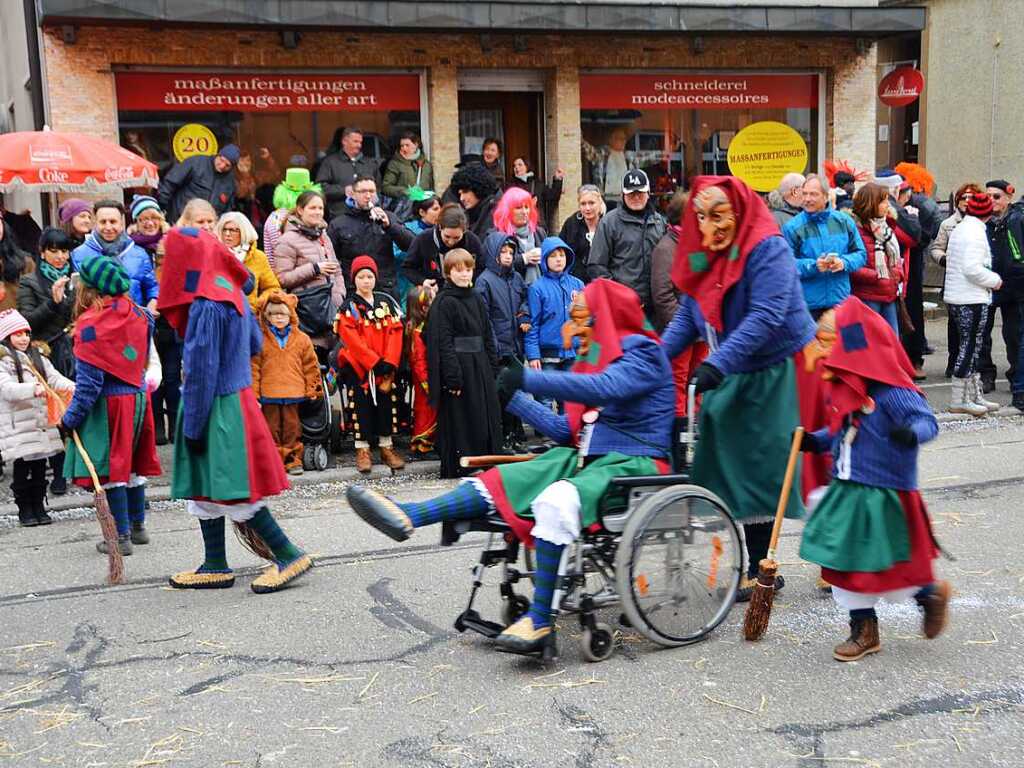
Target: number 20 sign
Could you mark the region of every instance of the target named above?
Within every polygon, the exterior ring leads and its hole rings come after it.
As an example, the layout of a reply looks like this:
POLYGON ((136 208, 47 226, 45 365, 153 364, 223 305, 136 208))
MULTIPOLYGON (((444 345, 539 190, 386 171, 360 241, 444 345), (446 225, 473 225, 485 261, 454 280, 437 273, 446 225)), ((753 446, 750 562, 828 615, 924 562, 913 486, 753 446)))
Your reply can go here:
POLYGON ((175 157, 180 162, 191 156, 200 155, 214 156, 218 150, 218 141, 210 129, 203 125, 195 123, 190 123, 182 126, 175 134, 173 138, 172 146, 175 157))

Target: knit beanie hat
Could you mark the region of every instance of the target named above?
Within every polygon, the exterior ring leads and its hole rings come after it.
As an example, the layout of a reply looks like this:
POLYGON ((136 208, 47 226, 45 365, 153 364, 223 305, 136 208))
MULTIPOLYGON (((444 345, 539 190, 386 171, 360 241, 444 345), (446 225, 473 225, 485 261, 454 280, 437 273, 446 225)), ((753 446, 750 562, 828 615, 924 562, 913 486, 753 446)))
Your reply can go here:
POLYGON ((129 207, 131 221, 135 222, 141 213, 147 210, 153 210, 162 214, 159 203, 154 197, 146 195, 135 195, 132 200, 129 207))
POLYGON ((65 224, 71 221, 74 217, 83 212, 92 212, 92 205, 84 200, 76 198, 72 198, 65 201, 59 206, 58 211, 59 218, 61 223, 65 224))
POLYGON ((94 256, 83 263, 80 268, 80 276, 85 284, 96 289, 100 294, 110 296, 118 296, 126 293, 130 290, 131 282, 129 275, 122 265, 113 259, 105 256, 94 256))
POLYGON ((991 197, 985 193, 974 193, 969 197, 966 212, 967 214, 974 217, 983 218, 991 215, 993 211, 993 203, 991 197))
POLYGON ((241 155, 239 147, 234 144, 228 144, 220 149, 217 154, 231 162, 235 166, 238 162, 241 155))
POLYGON ((895 196, 904 180, 902 176, 891 169, 884 168, 877 170, 872 181, 885 187, 891 195, 895 196))
POLYGON ((0 343, 12 335, 20 331, 31 331, 30 327, 27 321, 22 314, 15 309, 8 309, 0 312, 0 343))
POLYGON ((1015 190, 1012 184, 1005 180, 1001 179, 996 179, 985 182, 985 188, 996 188, 1001 190, 1011 196, 1014 194, 1015 190))
POLYGON ((353 280, 360 270, 367 269, 371 270, 376 277, 378 274, 378 266, 374 259, 368 255, 359 255, 353 261, 350 270, 350 278, 353 280))

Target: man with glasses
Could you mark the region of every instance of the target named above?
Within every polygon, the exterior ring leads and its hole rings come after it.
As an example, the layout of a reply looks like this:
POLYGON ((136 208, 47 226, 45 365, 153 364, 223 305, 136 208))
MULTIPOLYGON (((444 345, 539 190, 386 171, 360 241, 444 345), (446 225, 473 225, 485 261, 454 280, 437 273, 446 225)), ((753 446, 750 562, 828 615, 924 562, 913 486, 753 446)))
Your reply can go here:
MULTIPOLYGON (((399 251, 406 251, 412 243, 414 236, 412 232, 387 214, 378 204, 376 180, 368 176, 358 176, 353 180, 351 196, 347 199, 344 211, 332 220, 327 230, 346 281, 350 281, 350 266, 357 256, 368 255, 376 261, 379 270, 376 289, 394 296, 397 279, 394 247, 396 243, 399 251)), ((353 287, 350 283, 347 288, 352 291, 353 287)))
MULTIPOLYGON (((1024 325, 1020 320, 1024 302, 1024 206, 1021 202, 1013 203, 1014 186, 1005 180, 997 179, 986 182, 986 191, 993 203, 993 215, 987 224, 989 242, 992 254, 992 267, 1003 279, 1003 289, 993 294, 993 306, 999 306, 1002 318, 1002 334, 1006 348, 1008 364, 1007 376, 1013 396, 1013 405, 1024 412, 1024 366, 1020 365, 1021 340, 1020 335, 1024 325)), ((984 392, 994 391, 997 372, 991 355, 991 337, 994 321, 994 311, 989 313, 978 363, 984 392)))

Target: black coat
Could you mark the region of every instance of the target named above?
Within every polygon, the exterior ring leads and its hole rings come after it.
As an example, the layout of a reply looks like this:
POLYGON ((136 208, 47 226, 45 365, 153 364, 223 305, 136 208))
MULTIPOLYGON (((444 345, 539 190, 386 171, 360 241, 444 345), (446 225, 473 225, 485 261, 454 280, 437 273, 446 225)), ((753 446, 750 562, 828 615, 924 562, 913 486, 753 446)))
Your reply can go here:
POLYGON ((424 336, 427 350, 430 400, 437 410, 437 451, 440 457, 440 475, 444 478, 459 477, 467 472, 458 465, 461 456, 494 454, 498 452, 502 443, 501 412, 495 381, 498 365, 492 330, 483 300, 470 288, 458 288, 447 283, 439 292, 429 310, 424 336), (452 393, 457 390, 462 393, 458 396, 452 393))
POLYGON ((167 220, 173 224, 178 220, 186 204, 194 197, 209 201, 218 215, 235 209, 236 182, 233 171, 218 173, 214 166, 214 156, 197 155, 189 158, 175 165, 161 178, 158 189, 157 198, 162 209, 167 212, 167 220))
POLYGON ((378 264, 377 290, 394 295, 397 278, 394 250, 394 243, 398 245, 399 250, 408 250, 415 236, 391 214, 387 228, 370 219, 370 211, 346 207, 345 212, 331 221, 327 233, 332 242, 336 256, 341 266, 350 293, 352 293, 352 281, 349 273, 353 260, 359 255, 370 255, 378 264))
MULTIPOLYGON (((435 279, 439 287, 444 281, 442 270, 443 256, 451 249, 441 240, 439 227, 435 226, 415 236, 409 248, 402 268, 404 277, 413 285, 421 285, 425 279, 435 279)), ((484 267, 483 248, 480 240, 472 231, 466 231, 459 242, 452 248, 462 248, 472 254, 475 260, 474 277, 478 277, 484 267)))
POLYGON ((485 239, 488 233, 495 229, 493 221, 493 214, 501 195, 500 191, 481 201, 471 209, 465 211, 471 230, 481 242, 485 239))
POLYGON ((52 296, 52 282, 46 278, 39 269, 20 278, 17 294, 17 307, 30 326, 34 339, 49 344, 71 324, 75 299, 72 284, 68 283, 63 302, 56 304, 52 296))
POLYGON ((330 217, 340 216, 346 210, 346 186, 352 185, 356 176, 366 176, 375 179, 379 190, 381 184, 379 168, 376 161, 365 157, 361 154, 354 159, 349 158, 342 150, 324 156, 317 170, 315 182, 322 186, 328 204, 330 217))
POLYGON ((585 283, 590 282, 587 273, 587 263, 591 246, 591 240, 588 236, 589 232, 587 226, 580 213, 576 212, 567 218, 562 226, 559 237, 573 249, 575 257, 572 274, 585 283))
POLYGON ((537 199, 542 223, 545 228, 551 228, 552 218, 557 210, 557 206, 563 192, 563 179, 552 178, 552 184, 546 185, 533 173, 525 180, 515 176, 509 178, 506 182, 506 189, 515 187, 525 190, 537 199))

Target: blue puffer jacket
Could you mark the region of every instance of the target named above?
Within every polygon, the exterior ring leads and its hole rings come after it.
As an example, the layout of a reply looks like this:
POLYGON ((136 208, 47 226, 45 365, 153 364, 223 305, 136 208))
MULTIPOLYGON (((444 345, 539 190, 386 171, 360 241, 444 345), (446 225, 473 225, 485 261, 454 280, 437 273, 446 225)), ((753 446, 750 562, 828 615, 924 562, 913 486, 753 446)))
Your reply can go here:
POLYGON ((572 274, 575 257, 573 250, 558 237, 547 237, 541 245, 541 277, 529 286, 528 295, 531 328, 525 335, 525 351, 528 361, 546 358, 575 359, 575 341, 573 350, 563 350, 561 328, 568 320, 570 307, 574 293, 583 290, 584 284, 572 274), (567 258, 565 267, 559 275, 549 272, 547 261, 550 253, 559 248, 564 249, 567 258))
POLYGON ((849 275, 866 265, 866 252, 855 223, 850 216, 829 209, 814 213, 802 212, 796 216, 783 227, 783 234, 793 250, 807 306, 812 310, 831 308, 846 299, 850 293, 849 275), (828 253, 837 253, 844 263, 844 270, 840 272, 820 272, 816 264, 818 257, 828 253))
MULTIPOLYGON (((675 388, 668 359, 657 342, 641 334, 622 338, 623 355, 599 373, 583 374, 573 372, 525 370, 523 390, 539 397, 583 403, 601 409, 586 455, 597 456, 615 452, 633 456, 669 457, 675 402, 675 388)), ((558 443, 571 444, 572 436, 567 416, 555 413, 520 390, 510 400, 507 410, 527 422, 558 443)))
POLYGON ((138 306, 145 306, 149 301, 157 299, 159 295, 159 288, 152 262, 148 253, 126 236, 121 237, 115 249, 111 244, 102 243, 94 231, 87 236, 84 243, 73 250, 71 258, 73 271, 78 272, 85 261, 93 257, 106 255, 116 260, 125 268, 131 281, 130 297, 138 306), (106 245, 106 254, 103 252, 106 245))
POLYGON ((814 337, 816 327, 806 307, 790 249, 781 237, 771 236, 757 245, 748 255, 743 276, 725 295, 723 310, 723 332, 718 334, 714 345, 709 338, 708 325, 695 300, 687 295, 681 299, 679 308, 662 335, 663 345, 670 360, 688 347, 699 337, 709 342, 712 352, 706 361, 725 374, 745 373, 766 369, 792 356, 814 337))
POLYGON ((496 231, 489 234, 483 246, 485 268, 473 286, 486 305, 494 335, 496 348, 499 358, 513 355, 519 358, 523 356, 523 335, 519 327, 522 322, 529 322, 528 307, 526 301, 527 287, 523 278, 514 267, 515 257, 511 266, 504 268, 499 265, 498 259, 502 246, 507 242, 512 244, 516 255, 519 250, 518 241, 515 237, 496 231))

